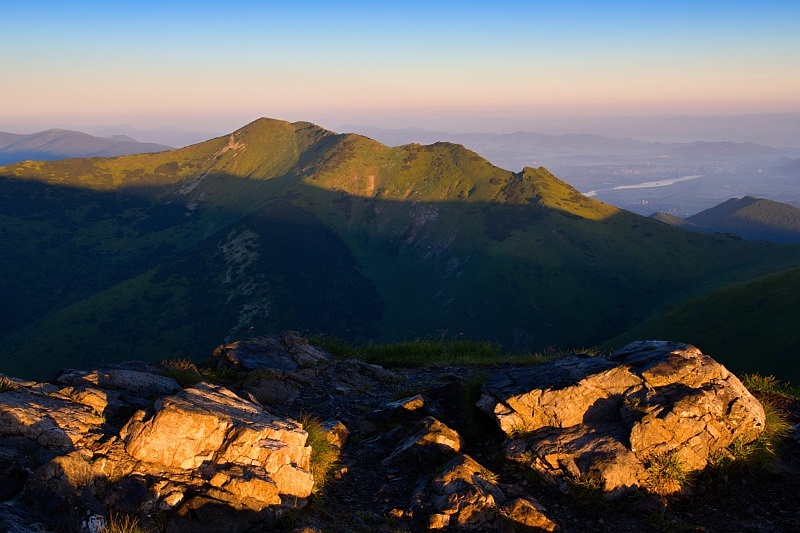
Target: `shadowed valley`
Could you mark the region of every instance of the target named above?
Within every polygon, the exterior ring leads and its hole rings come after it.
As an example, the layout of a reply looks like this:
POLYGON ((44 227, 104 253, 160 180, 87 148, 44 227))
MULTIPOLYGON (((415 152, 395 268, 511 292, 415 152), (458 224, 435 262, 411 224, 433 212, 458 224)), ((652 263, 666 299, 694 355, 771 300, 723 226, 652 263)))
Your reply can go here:
MULTIPOLYGON (((0 372, 38 377, 61 367, 86 367, 103 362, 174 357, 206 358, 216 345, 260 333, 298 329, 362 342, 403 340, 438 335, 498 341, 508 350, 540 350, 594 345, 626 332, 652 314, 697 295, 798 265, 798 245, 743 241, 725 236, 691 233, 587 198, 542 168, 511 172, 497 167, 462 146, 446 143, 389 147, 355 134, 339 135, 310 124, 261 119, 232 134, 178 150, 121 157, 21 163, 0 168, 0 230, 8 251, 0 259, 0 270, 11 283, 3 285, 0 372)), ((734 354, 714 354, 723 362, 732 357, 732 370, 773 371, 767 355, 753 364, 734 354)), ((797 380, 796 364, 790 367, 782 377, 797 380)), ((770 314, 768 300, 759 311, 770 314)))

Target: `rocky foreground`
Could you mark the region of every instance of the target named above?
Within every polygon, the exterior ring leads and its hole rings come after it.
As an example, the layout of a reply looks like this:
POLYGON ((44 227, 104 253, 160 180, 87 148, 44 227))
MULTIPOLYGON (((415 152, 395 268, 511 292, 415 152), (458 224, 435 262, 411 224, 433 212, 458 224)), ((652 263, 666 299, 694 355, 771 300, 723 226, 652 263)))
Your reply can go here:
POLYGON ((731 372, 690 345, 658 341, 635 342, 606 358, 569 355, 538 366, 450 367, 390 370, 355 360, 337 360, 293 333, 280 338, 260 337, 216 349, 216 370, 203 374, 191 366, 127 363, 86 371, 67 370, 42 383, 2 378, 0 388, 0 531, 27 532, 102 531, 122 522, 143 531, 640 531, 685 529, 699 531, 800 531, 800 486, 797 463, 783 461, 781 473, 726 471, 719 475, 707 474, 764 431, 766 419, 762 405, 731 372), (691 477, 705 479, 706 488, 691 489, 691 477))

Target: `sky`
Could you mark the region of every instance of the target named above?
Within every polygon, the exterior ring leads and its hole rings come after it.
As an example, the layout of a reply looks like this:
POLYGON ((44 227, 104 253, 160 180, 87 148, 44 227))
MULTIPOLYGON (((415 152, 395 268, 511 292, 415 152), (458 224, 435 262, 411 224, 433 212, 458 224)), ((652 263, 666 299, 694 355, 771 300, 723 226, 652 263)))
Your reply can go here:
POLYGON ((228 132, 262 116, 294 121, 307 120, 330 128, 343 124, 453 129, 517 130, 542 118, 800 112, 800 1, 608 1, 604 2, 536 1, 303 1, 281 2, 241 0, 236 2, 141 0, 134 2, 0 1, 0 131, 30 132, 51 127, 88 128, 127 126, 141 129, 170 128, 228 132))

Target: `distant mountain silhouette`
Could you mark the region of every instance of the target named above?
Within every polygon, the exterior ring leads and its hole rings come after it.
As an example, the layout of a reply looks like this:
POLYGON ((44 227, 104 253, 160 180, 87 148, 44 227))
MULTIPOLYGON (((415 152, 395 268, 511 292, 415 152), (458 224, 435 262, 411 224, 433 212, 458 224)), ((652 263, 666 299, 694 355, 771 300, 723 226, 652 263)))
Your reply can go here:
POLYGON ((727 141, 719 142, 699 142, 691 142, 687 145, 673 145, 670 153, 677 156, 692 157, 717 157, 751 155, 778 155, 782 152, 776 148, 748 142, 744 143, 729 142, 727 141))
POLYGON ((26 160, 53 160, 82 157, 107 157, 163 151, 171 149, 171 147, 153 143, 142 143, 124 135, 118 135, 107 138, 96 137, 85 133, 75 131, 59 129, 53 129, 31 134, 19 134, 0 132, 0 166, 26 160))
POLYGON ((800 178, 800 159, 796 159, 786 163, 777 169, 777 172, 787 175, 796 177, 800 178))
POLYGON ((702 233, 728 233, 746 240, 762 240, 780 243, 800 243, 800 208, 763 198, 747 196, 740 199, 732 198, 714 207, 683 219, 664 213, 654 213, 650 218, 667 224, 702 233))

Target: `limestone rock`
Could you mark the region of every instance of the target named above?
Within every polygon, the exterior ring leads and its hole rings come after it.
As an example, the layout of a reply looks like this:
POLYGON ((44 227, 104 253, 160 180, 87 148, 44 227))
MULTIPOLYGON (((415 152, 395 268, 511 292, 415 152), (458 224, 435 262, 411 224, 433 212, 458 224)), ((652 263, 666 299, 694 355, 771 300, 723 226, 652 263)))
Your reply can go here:
POLYGON ((352 396, 364 391, 371 390, 381 383, 388 383, 398 380, 398 375, 379 366, 354 359, 338 361, 332 366, 332 374, 330 378, 330 387, 336 393, 345 396, 352 396))
POLYGON ((366 418, 371 421, 376 422, 391 422, 395 424, 401 421, 413 420, 430 413, 428 409, 428 401, 421 393, 413 396, 393 401, 388 404, 383 408, 367 413, 366 418))
POLYGON ((332 421, 326 421, 321 424, 321 427, 324 432, 325 437, 328 443, 338 451, 341 452, 345 445, 350 434, 348 428, 340 421, 334 420, 332 421))
POLYGON ((92 407, 57 397, 52 394, 41 395, 34 387, 20 387, 15 390, 3 393, 0 405, 0 437, 19 436, 29 439, 46 448, 70 448, 88 445, 102 437, 101 427, 104 421, 92 407))
POLYGON ((672 456, 687 473, 704 468, 710 457, 737 440, 751 442, 764 430, 765 418, 761 405, 729 371, 693 346, 663 341, 639 341, 618 350, 608 359, 568 356, 549 364, 498 373, 485 383, 479 407, 495 418, 503 431, 512 438, 505 449, 510 458, 525 462, 550 480, 588 478, 597 480, 610 498, 620 497, 632 488, 649 484, 646 466, 658 458, 672 456))
POLYGON ((497 420, 502 430, 507 434, 528 432, 544 427, 567 427, 604 418, 604 410, 615 410, 614 404, 620 402, 623 395, 642 385, 642 380, 625 367, 605 359, 570 355, 560 358, 552 363, 516 369, 496 374, 487 381, 483 388, 484 393, 479 401, 478 406, 497 420))
POLYGON ((538 502, 532 498, 528 497, 519 497, 507 502, 501 509, 502 514, 511 520, 528 527, 544 531, 555 531, 559 529, 557 524, 546 515, 546 509, 538 502))
POLYGON ((153 366, 142 363, 131 362, 117 365, 109 365, 89 372, 79 371, 66 371, 57 377, 55 383, 74 386, 85 385, 92 385, 105 390, 121 389, 134 393, 139 396, 152 398, 168 394, 172 394, 180 390, 181 386, 173 379, 159 374, 153 366))
POLYGON ((434 511, 431 515, 429 527, 434 526, 441 528, 447 526, 457 527, 461 530, 488 531, 504 530, 507 518, 520 524, 546 531, 554 531, 558 529, 557 524, 547 517, 543 506, 529 497, 510 497, 493 479, 494 475, 468 455, 460 454, 443 466, 443 472, 434 478, 432 482, 434 511))
POLYGON ((429 416, 422 419, 413 429, 413 434, 401 442, 388 458, 384 459, 383 464, 400 464, 410 466, 425 464, 438 464, 461 451, 463 440, 459 434, 435 418, 429 416))
POLYGON ((218 347, 214 353, 219 368, 231 368, 248 371, 252 370, 275 369, 288 372, 305 367, 310 367, 331 359, 331 355, 319 348, 309 344, 307 340, 301 337, 295 332, 288 332, 280 338, 273 336, 265 336, 255 337, 247 341, 238 341, 231 344, 218 347))
POLYGON ((245 469, 240 465, 232 464, 223 469, 219 469, 209 481, 211 486, 225 490, 218 492, 213 492, 209 494, 223 501, 230 501, 235 504, 245 506, 257 512, 270 505, 279 505, 281 501, 279 488, 276 482, 265 472, 258 468, 245 469))
POLYGON ((52 530, 33 518, 24 516, 25 511, 17 508, 16 502, 4 502, 0 504, 0 531, 7 533, 53 533, 52 530))
POLYGON ((277 485, 279 493, 305 499, 310 493, 314 482, 309 470, 311 450, 306 444, 307 434, 297 422, 272 416, 256 405, 240 398, 223 387, 201 383, 175 395, 164 398, 157 403, 155 414, 148 420, 135 416, 121 432, 127 453, 136 459, 170 468, 195 469, 206 463, 221 465, 232 463, 246 467, 261 466, 277 485))

